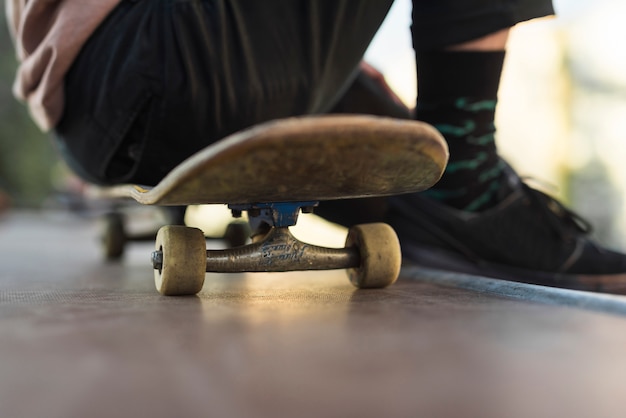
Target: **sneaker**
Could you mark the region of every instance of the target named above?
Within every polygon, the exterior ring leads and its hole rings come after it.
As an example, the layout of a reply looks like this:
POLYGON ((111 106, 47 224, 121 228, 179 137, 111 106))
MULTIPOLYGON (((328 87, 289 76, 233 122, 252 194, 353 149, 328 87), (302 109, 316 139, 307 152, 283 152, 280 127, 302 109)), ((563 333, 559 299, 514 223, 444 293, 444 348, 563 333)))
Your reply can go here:
POLYGON ((508 194, 497 206, 479 213, 465 212, 448 207, 418 194, 398 196, 389 199, 388 221, 397 231, 402 245, 404 260, 427 267, 528 283, 573 289, 626 294, 626 255, 605 249, 589 238, 590 227, 583 219, 549 196, 524 184, 511 168, 507 167, 504 173, 508 194))

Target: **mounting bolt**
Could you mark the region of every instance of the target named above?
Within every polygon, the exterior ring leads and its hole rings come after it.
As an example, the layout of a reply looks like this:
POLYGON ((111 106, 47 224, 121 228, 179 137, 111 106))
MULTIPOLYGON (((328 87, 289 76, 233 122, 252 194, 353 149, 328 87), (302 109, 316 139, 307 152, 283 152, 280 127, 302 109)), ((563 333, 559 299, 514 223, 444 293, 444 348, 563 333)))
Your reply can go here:
POLYGON ((236 209, 232 209, 231 212, 233 217, 236 218, 241 218, 242 216, 242 210, 236 209))

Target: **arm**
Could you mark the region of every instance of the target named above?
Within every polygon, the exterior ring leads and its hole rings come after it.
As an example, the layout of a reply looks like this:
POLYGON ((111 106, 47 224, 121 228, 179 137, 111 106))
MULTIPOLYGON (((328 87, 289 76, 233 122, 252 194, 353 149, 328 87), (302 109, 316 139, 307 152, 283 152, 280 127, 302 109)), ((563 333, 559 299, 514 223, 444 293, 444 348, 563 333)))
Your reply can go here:
POLYGON ((70 2, 61 0, 5 0, 9 28, 13 37, 19 63, 13 88, 14 96, 28 103, 31 115, 39 127, 45 131, 52 129, 61 117, 64 104, 64 77, 83 45, 100 23, 121 0, 83 0, 70 2))

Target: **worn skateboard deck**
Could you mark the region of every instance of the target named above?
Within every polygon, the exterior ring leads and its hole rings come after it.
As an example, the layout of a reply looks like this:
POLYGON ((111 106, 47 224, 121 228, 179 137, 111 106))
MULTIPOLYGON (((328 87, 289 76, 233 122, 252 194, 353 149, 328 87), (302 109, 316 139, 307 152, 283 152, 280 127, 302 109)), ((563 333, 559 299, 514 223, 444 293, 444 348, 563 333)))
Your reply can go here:
POLYGON ((390 195, 421 191, 431 186, 440 178, 447 162, 448 152, 444 139, 434 128, 424 123, 368 116, 322 116, 291 118, 268 122, 234 134, 205 148, 180 164, 156 186, 152 188, 124 184, 113 188, 106 194, 117 197, 130 197, 143 204, 156 205, 186 205, 191 204, 279 202, 284 201, 316 201, 390 195))

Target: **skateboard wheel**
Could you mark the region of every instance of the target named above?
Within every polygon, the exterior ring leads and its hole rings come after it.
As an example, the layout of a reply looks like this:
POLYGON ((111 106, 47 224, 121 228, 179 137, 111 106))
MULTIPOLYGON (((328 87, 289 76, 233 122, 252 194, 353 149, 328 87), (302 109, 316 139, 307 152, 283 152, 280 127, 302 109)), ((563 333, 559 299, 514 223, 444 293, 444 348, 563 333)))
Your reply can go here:
POLYGON ((348 273, 351 283, 358 288, 381 288, 391 285, 396 281, 400 271, 401 263, 401 252, 398 238, 395 232, 389 225, 382 223, 355 225, 350 228, 346 242, 346 247, 355 246, 359 252, 361 262, 359 267, 349 269, 348 273))
POLYGON ((106 260, 110 260, 111 261, 120 259, 123 255, 127 238, 124 225, 124 220, 122 215, 118 213, 109 213, 104 216, 101 221, 101 239, 103 254, 106 260))
POLYGON ((161 253, 161 264, 154 270, 156 288, 162 295, 171 296, 196 295, 201 289, 204 283, 206 268, 206 243, 204 234, 200 229, 181 226, 164 226, 158 231, 155 246, 156 251, 161 253))

